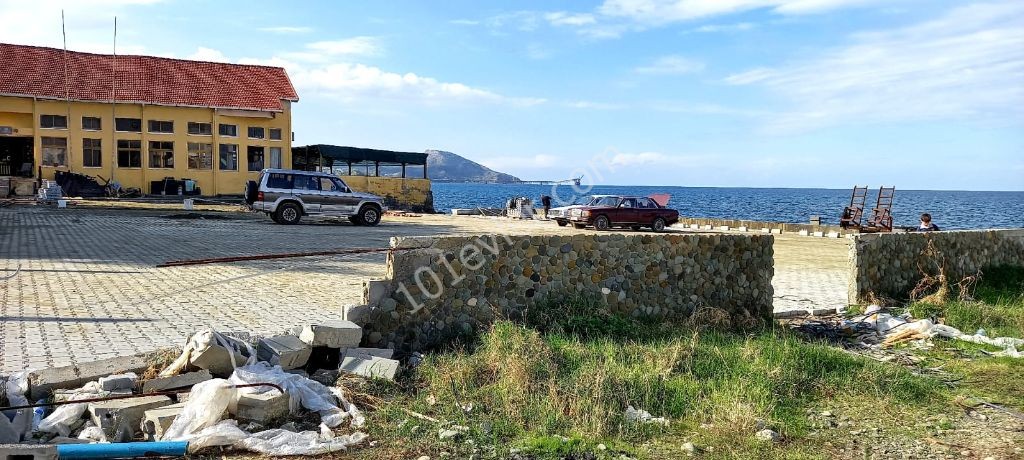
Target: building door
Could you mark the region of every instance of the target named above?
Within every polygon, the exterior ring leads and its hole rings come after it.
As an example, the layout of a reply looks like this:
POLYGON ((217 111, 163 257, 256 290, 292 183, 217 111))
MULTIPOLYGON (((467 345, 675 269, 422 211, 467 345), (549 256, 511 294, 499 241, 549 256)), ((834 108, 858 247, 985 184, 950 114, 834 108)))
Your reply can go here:
POLYGON ((33 150, 33 137, 6 137, 0 137, 0 176, 33 177, 35 169, 33 150))

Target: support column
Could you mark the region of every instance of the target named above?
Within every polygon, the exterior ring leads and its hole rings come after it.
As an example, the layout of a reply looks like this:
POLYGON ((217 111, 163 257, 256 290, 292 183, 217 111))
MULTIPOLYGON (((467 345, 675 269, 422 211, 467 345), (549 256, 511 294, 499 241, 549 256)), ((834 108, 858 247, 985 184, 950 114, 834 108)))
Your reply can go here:
POLYGON ((406 163, 403 162, 401 165, 401 176, 403 179, 406 178, 406 163))

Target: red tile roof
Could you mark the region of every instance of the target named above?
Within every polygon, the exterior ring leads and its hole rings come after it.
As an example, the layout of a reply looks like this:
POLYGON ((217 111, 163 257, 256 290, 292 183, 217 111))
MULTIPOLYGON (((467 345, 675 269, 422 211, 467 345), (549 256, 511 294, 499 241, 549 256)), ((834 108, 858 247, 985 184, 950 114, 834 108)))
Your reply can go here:
POLYGON ((277 67, 204 62, 146 56, 124 55, 115 56, 70 51, 66 53, 67 81, 65 77, 65 53, 62 49, 17 45, 0 43, 0 94, 62 99, 66 97, 66 80, 70 100, 111 102, 112 85, 116 93, 116 102, 126 102, 178 106, 191 106, 273 111, 283 110, 281 100, 298 101, 298 96, 284 69, 277 67))

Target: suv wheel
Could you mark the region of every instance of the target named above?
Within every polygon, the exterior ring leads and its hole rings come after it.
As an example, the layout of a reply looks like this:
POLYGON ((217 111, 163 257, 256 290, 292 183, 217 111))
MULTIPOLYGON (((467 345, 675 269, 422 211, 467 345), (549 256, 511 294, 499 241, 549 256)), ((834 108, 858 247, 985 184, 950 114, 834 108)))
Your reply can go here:
POLYGON ((301 208, 297 204, 288 202, 280 205, 277 209, 275 222, 288 225, 296 224, 300 221, 302 214, 301 208))
POLYGON ((259 187, 256 181, 250 180, 246 182, 244 194, 244 199, 247 204, 252 205, 256 200, 258 196, 258 189, 259 187))
POLYGON ((377 225, 381 219, 381 213, 380 209, 372 205, 363 206, 356 217, 360 221, 362 225, 371 226, 377 225))

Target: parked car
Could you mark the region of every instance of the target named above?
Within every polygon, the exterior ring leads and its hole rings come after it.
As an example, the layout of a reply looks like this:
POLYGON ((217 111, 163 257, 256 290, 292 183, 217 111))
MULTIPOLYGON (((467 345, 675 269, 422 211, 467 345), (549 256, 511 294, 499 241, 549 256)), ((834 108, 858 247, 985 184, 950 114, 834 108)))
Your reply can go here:
POLYGON ((599 199, 611 195, 590 195, 570 205, 551 208, 548 212, 548 218, 556 221, 559 226, 567 226, 570 222, 570 213, 572 209, 590 205, 599 199))
POLYGON ((382 197, 376 195, 354 191, 338 177, 328 173, 308 171, 277 169, 264 169, 256 181, 247 181, 244 200, 254 209, 268 214, 274 222, 281 224, 296 224, 305 216, 341 217, 348 218, 353 224, 373 226, 378 224, 385 209, 382 197))
MULTIPOLYGON (((679 216, 678 211, 665 207, 657 201, 649 197, 617 196, 605 196, 599 198, 589 205, 571 209, 569 220, 575 228, 580 229, 591 226, 598 230, 608 230, 614 227, 630 228, 635 231, 643 227, 648 227, 657 232, 661 232, 667 227, 677 222, 679 216)), ((662 200, 667 204, 667 199, 662 200)))

